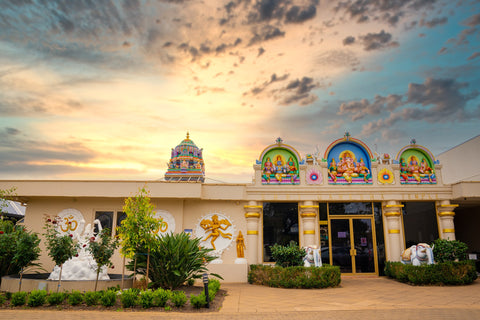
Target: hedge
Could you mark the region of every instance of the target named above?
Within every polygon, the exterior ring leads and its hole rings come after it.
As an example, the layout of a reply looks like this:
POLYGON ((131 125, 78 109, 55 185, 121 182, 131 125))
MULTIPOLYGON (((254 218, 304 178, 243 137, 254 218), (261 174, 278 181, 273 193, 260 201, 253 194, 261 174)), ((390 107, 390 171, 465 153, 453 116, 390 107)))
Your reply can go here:
POLYGON ((477 277, 477 273, 474 261, 467 260, 465 261, 454 262, 450 261, 428 265, 415 266, 411 265, 407 265, 400 262, 386 262, 385 269, 385 274, 390 277, 402 282, 417 285, 464 285, 472 283, 477 277))
POLYGON ((250 270, 248 274, 248 282, 252 284, 258 284, 272 287, 293 288, 318 288, 335 287, 339 285, 341 280, 340 275, 340 268, 336 266, 325 265, 321 267, 305 267, 301 266, 291 267, 285 267, 266 265, 250 265, 250 270))

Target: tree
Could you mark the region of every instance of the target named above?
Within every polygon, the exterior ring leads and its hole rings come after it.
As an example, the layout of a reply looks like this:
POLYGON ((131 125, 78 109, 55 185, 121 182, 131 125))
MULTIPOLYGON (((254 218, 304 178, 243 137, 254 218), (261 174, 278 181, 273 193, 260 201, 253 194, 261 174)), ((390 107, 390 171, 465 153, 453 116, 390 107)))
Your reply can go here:
POLYGON ((46 216, 44 226, 45 233, 43 234, 46 240, 47 244, 48 255, 52 258, 56 265, 60 267, 59 281, 58 282, 57 291, 58 293, 61 283, 62 267, 65 262, 70 259, 74 256, 78 254, 79 245, 73 238, 73 234, 66 234, 62 235, 57 228, 59 224, 59 216, 52 219, 46 216))
MULTIPOLYGON (((141 188, 136 196, 127 198, 124 205, 123 210, 127 216, 122 222, 117 233, 121 240, 121 249, 120 251, 123 256, 130 259, 135 258, 135 265, 140 248, 145 248, 147 251, 147 280, 148 278, 148 270, 149 260, 150 244, 154 239, 155 235, 154 231, 158 229, 160 225, 160 220, 154 217, 154 207, 151 203, 148 193, 145 188, 141 188)), ((134 272, 134 282, 135 280, 135 271, 134 272)))
POLYGON ((38 259, 40 251, 39 245, 40 239, 36 233, 27 232, 23 226, 19 226, 15 227, 11 221, 4 220, 0 220, 0 282, 3 275, 20 273, 20 281, 19 286, 21 290, 21 281, 25 268, 32 266, 38 266, 38 264, 33 262, 38 259))
POLYGON ((110 229, 103 229, 97 237, 98 241, 95 241, 94 237, 90 238, 88 245, 88 250, 92 255, 97 265, 96 275, 95 292, 97 289, 98 279, 100 271, 103 266, 112 267, 111 257, 113 256, 115 250, 118 246, 118 239, 110 236, 110 229))

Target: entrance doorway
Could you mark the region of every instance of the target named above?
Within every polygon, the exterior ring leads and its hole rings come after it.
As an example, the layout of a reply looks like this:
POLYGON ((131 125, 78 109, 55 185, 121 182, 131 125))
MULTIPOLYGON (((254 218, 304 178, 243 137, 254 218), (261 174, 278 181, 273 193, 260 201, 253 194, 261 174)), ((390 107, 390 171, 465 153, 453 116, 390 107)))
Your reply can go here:
POLYGON ((378 268, 376 248, 376 242, 374 228, 373 217, 354 217, 330 217, 330 264, 339 266, 342 273, 353 273, 351 274, 365 273, 378 274, 378 268))

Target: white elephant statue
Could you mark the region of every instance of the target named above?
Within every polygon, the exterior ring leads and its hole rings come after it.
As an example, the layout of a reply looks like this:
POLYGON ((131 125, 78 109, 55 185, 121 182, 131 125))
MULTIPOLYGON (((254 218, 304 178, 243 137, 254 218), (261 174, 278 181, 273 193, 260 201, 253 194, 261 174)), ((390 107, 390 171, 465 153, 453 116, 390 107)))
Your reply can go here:
POLYGON ((401 262, 405 264, 411 264, 415 266, 418 266, 422 264, 434 264, 433 250, 428 244, 424 243, 420 243, 404 250, 401 256, 402 258, 401 262))
POLYGON ((304 266, 307 267, 313 266, 317 267, 321 267, 322 265, 320 250, 315 247, 317 246, 307 246, 306 248, 305 246, 306 255, 304 258, 304 266))

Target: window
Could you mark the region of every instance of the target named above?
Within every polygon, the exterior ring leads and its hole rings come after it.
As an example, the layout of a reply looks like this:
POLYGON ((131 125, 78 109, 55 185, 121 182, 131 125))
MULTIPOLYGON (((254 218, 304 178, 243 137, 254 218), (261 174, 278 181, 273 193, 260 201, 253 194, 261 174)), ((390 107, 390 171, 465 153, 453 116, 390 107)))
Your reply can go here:
POLYGON ((274 244, 287 245, 292 241, 299 243, 298 219, 298 203, 264 203, 263 208, 263 235, 264 257, 264 262, 272 262, 270 247, 274 245, 274 244))
MULTIPOLYGON (((114 235, 116 230, 113 230, 113 223, 115 220, 115 229, 121 225, 121 221, 126 218, 126 214, 124 212, 120 211, 96 211, 95 214, 95 219, 99 220, 103 229, 109 229, 109 234, 112 235, 112 230, 114 235)), ((94 233, 98 235, 98 228, 95 224, 94 233)))
POLYGON ((403 209, 403 218, 405 233, 406 248, 419 243, 426 243, 430 244, 439 237, 435 203, 433 202, 405 202, 403 209))

